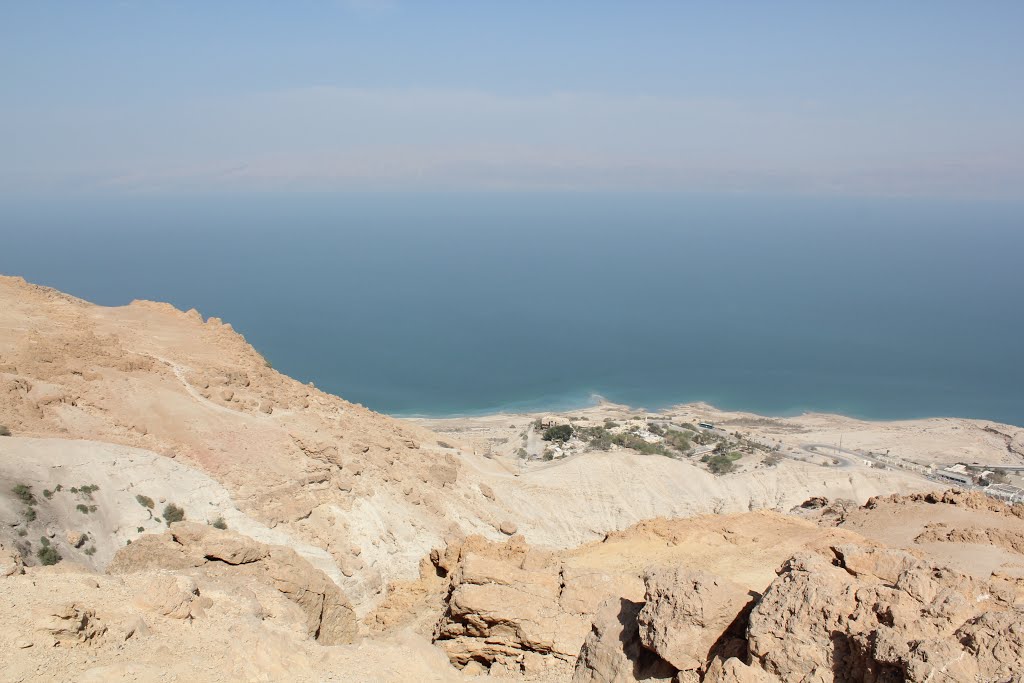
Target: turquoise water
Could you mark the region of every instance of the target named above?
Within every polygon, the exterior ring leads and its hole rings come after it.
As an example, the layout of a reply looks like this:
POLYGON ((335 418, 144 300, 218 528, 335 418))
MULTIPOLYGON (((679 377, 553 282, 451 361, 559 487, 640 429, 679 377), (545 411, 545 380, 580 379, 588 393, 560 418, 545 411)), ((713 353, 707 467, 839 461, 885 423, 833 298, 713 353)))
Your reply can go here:
POLYGON ((579 406, 595 396, 651 408, 694 399, 773 415, 819 410, 883 419, 944 415, 970 416, 1024 424, 1024 205, 1011 203, 856 199, 776 199, 596 194, 252 196, 0 203, 0 270, 114 306, 136 298, 163 300, 228 320, 281 371, 384 412, 432 415, 579 406))

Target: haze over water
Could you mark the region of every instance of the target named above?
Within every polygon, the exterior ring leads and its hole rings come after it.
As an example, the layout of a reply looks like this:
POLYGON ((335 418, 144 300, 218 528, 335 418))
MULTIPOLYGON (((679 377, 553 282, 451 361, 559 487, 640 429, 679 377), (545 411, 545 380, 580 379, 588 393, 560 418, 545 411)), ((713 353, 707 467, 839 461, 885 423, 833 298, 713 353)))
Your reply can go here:
POLYGON ((825 411, 882 419, 950 415, 1024 424, 1024 267, 1024 204, 992 201, 793 198, 577 193, 439 194, 381 193, 106 199, 54 202, 6 201, 0 205, 0 270, 107 305, 123 305, 135 297, 165 301, 228 321, 282 372, 383 412, 428 415, 571 407, 593 401, 593 395, 648 408, 695 400, 767 414, 825 411))

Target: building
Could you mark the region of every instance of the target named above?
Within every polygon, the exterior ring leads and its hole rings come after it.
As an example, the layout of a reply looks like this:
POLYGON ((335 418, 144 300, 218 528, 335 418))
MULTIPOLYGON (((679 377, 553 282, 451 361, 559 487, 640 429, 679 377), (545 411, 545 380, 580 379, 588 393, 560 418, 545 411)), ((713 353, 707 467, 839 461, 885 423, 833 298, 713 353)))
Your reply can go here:
POLYGON ((990 496, 1011 504, 1018 503, 1024 503, 1024 489, 1008 484, 994 484, 985 488, 985 493, 990 496))
POLYGON ((960 463, 935 471, 937 477, 965 486, 970 486, 974 484, 974 479, 968 472, 965 465, 960 463))

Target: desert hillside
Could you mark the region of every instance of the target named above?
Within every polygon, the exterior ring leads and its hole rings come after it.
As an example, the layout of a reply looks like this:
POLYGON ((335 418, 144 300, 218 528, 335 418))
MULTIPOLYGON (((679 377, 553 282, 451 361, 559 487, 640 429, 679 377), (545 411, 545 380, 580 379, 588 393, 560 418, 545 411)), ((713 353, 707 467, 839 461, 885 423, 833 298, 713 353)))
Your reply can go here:
POLYGON ((943 653, 959 657, 956 673, 997 681, 1021 656, 988 652, 1019 614, 1024 565, 1024 521, 1019 511, 975 493, 941 496, 921 467, 959 461, 1021 464, 1021 429, 974 420, 936 420, 874 425, 826 415, 774 420, 691 405, 653 414, 608 404, 562 416, 503 415, 449 420, 398 420, 282 376, 226 322, 149 301, 104 308, 13 277, 0 279, 0 426, 0 584, 0 671, 4 680, 453 680, 482 676, 558 681, 705 680, 819 680, 843 655, 863 674, 841 680, 884 680, 894 670, 912 681, 943 653), (844 606, 854 586, 882 603, 837 608, 827 624, 787 622, 782 616, 802 599, 844 606), (929 649, 915 643, 910 615, 930 611, 929 649), (893 630, 889 652, 865 651, 883 627, 893 630), (778 644, 792 631, 808 645, 783 657, 778 644), (842 631, 843 653, 822 634, 842 631), (880 466, 898 453, 909 465, 880 466), (713 420, 719 433, 692 425, 713 420), (858 625, 847 614, 867 609, 858 625))

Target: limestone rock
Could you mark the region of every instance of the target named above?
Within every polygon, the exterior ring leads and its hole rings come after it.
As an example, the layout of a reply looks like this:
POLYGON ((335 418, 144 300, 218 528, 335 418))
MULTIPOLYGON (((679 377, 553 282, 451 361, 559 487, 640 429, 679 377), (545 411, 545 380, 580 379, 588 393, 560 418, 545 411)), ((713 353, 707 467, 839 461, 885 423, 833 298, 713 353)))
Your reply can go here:
POLYGON ((702 571, 683 568, 654 569, 645 575, 646 603, 637 618, 640 639, 644 646, 653 651, 681 671, 703 670, 716 649, 724 645, 731 625, 743 617, 745 608, 751 601, 751 595, 746 589, 728 580, 712 576, 702 571))
MULTIPOLYGON (((213 574, 224 573, 237 578, 249 578, 273 587, 299 606, 305 615, 307 634, 325 646, 350 642, 357 633, 356 617, 347 598, 333 581, 290 548, 266 545, 229 530, 219 530, 207 525, 184 522, 174 524, 165 534, 144 536, 135 543, 120 549, 108 568, 109 573, 127 573, 152 569, 198 569, 213 574)), ((173 604, 173 596, 183 597, 166 583, 151 588, 141 600, 161 612, 195 616, 194 611, 202 608, 173 604), (165 593, 172 594, 164 602, 159 596, 165 593)))
POLYGON ((19 553, 7 549, 0 543, 0 578, 24 573, 24 567, 22 559, 19 553))
POLYGON ((506 520, 500 523, 499 527, 499 531, 503 534, 510 536, 514 535, 518 530, 517 525, 510 521, 506 520))
POLYGON ((106 628, 97 617, 94 609, 86 608, 76 603, 68 603, 46 611, 37 622, 37 629, 49 635, 61 646, 72 646, 77 644, 86 643, 106 633, 106 628))
POLYGON ((335 645, 349 642, 355 637, 357 630, 355 615, 348 601, 338 587, 322 572, 311 565, 290 548, 272 547, 267 561, 260 563, 274 587, 302 608, 307 617, 307 632, 320 643, 326 645, 335 645))
POLYGON ((74 530, 68 530, 66 533, 66 541, 74 548, 80 548, 86 540, 85 534, 74 530))
POLYGON ((903 551, 844 547, 835 550, 835 561, 814 554, 801 554, 788 561, 751 614, 748 629, 750 662, 778 680, 839 680, 851 682, 953 680, 1009 680, 1024 667, 1024 610, 1000 600, 988 584, 949 570, 914 561, 903 551), (895 567, 904 567, 893 583, 889 580, 895 567), (854 568, 845 565, 848 557, 854 568))
POLYGON ((199 594, 198 588, 195 581, 188 577, 164 574, 156 577, 149 583, 144 592, 136 596, 135 601, 139 607, 174 619, 188 619, 201 615, 201 608, 194 603, 199 594))
POLYGON ((173 524, 170 533, 173 540, 177 543, 193 550, 206 559, 219 561, 234 565, 245 564, 258 561, 266 557, 269 553, 268 547, 245 536, 197 523, 182 522, 173 524))
POLYGON ((714 659, 703 679, 703 683, 773 683, 777 680, 765 673, 762 669, 746 665, 737 658, 733 657, 728 659, 714 659))
POLYGON ((671 680, 677 672, 675 668, 663 660, 655 653, 643 647, 640 641, 637 616, 644 604, 621 598, 609 598, 600 606, 595 615, 590 632, 583 645, 575 669, 573 683, 631 683, 641 680, 671 680))

